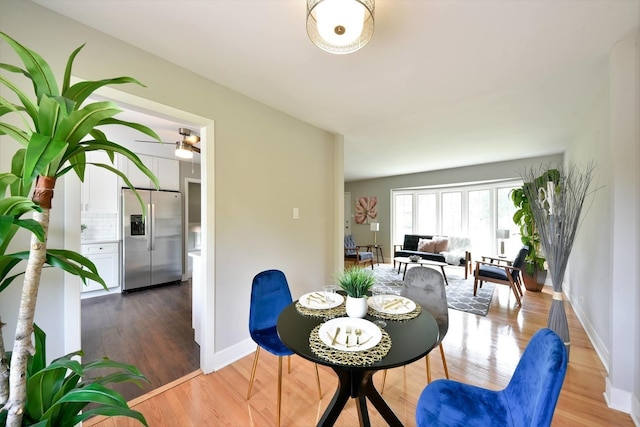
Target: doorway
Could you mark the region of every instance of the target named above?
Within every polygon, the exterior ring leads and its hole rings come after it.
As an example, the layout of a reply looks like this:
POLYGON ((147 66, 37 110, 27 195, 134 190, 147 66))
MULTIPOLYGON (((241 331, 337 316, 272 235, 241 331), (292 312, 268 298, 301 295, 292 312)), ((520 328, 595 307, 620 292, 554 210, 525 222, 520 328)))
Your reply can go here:
MULTIPOLYGON (((101 337, 102 343, 104 349, 114 349, 123 345, 121 334, 124 328, 137 328, 144 323, 135 317, 141 313, 137 308, 152 305, 153 297, 165 294, 163 300, 169 302, 184 298, 188 306, 176 304, 173 309, 182 314, 187 313, 188 326, 191 332, 191 287, 167 286, 168 287, 150 289, 155 295, 142 291, 128 295, 141 301, 127 307, 121 301, 113 304, 113 309, 116 314, 112 316, 123 323, 119 326, 114 328, 107 337, 101 337), (170 291, 175 292, 170 296, 165 295, 170 291)), ((116 101, 121 107, 163 118, 171 117, 175 121, 195 129, 201 129, 202 142, 209 145, 213 154, 213 139, 205 142, 207 133, 213 136, 213 124, 211 120, 180 111, 131 95, 110 89, 103 94, 105 98, 116 101)), ((65 345, 72 350, 85 347, 81 339, 86 340, 83 335, 83 307, 78 293, 71 291, 65 294, 65 305, 70 308, 66 313, 76 313, 76 321, 71 316, 65 324, 65 345)), ((211 359, 213 355, 213 346, 209 345, 206 349, 196 345, 192 337, 189 342, 181 343, 181 347, 185 348, 194 355, 193 362, 186 363, 183 368, 192 371, 203 365, 203 354, 208 354, 211 359), (188 347, 195 346, 195 349, 188 347)), ((143 361, 145 348, 137 341, 126 351, 134 357, 133 362, 121 361, 137 365, 143 361)), ((203 236, 207 226, 207 203, 201 201, 201 228, 203 236)), ((213 301, 205 294, 200 302, 202 311, 207 315, 206 310, 213 310, 213 301)), ((79 213, 66 210, 66 223, 79 223, 79 213)), ((201 157, 202 174, 206 174, 206 151, 203 147, 201 157)), ((205 332, 204 342, 209 343, 213 341, 213 328, 205 332)), ((182 373, 165 364, 164 368, 178 378, 182 373)), ((166 348, 166 338, 155 337, 156 343, 166 348)), ((70 191, 79 193, 79 182, 69 185, 70 191)), ((213 268, 204 266, 204 276, 213 275, 213 268)), ((202 242, 202 253, 205 257, 207 252, 206 242, 202 242)), ((207 240, 210 246, 215 238, 211 235, 207 240)), ((103 310, 107 306, 100 303, 98 310, 103 310)), ((100 353, 98 357, 112 353, 108 351, 100 353)), ((205 181, 202 190, 205 195, 207 185, 205 181)), ((141 394, 153 389, 147 386, 141 394)), ((213 287, 215 280, 209 280, 213 287)), ((66 289, 74 290, 73 286, 66 289)), ((112 356, 116 361, 118 356, 112 356)), ((152 385, 157 386, 154 380, 152 385)), ((77 243, 79 248, 80 238, 77 243)), ((72 243, 69 247, 74 248, 72 243)), ((85 320, 87 324, 91 321, 85 320)))

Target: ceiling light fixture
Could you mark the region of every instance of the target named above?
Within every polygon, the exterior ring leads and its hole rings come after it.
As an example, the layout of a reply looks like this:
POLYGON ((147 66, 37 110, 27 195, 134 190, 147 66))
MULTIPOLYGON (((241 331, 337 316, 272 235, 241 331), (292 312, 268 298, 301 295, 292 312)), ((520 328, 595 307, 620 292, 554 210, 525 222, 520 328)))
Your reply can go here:
POLYGON ((175 155, 180 158, 187 159, 192 159, 193 157, 193 153, 192 146, 189 144, 183 141, 177 141, 176 144, 175 155))
POLYGON ((374 30, 374 18, 375 0, 307 0, 307 33, 312 42, 321 49, 327 52, 337 54, 347 54, 358 50, 366 45, 372 37, 374 30))
POLYGON ((176 143, 175 156, 184 159, 192 159, 194 151, 200 154, 200 149, 193 145, 200 142, 200 137, 192 132, 190 129, 184 128, 179 128, 178 133, 183 136, 182 141, 177 141, 176 143))

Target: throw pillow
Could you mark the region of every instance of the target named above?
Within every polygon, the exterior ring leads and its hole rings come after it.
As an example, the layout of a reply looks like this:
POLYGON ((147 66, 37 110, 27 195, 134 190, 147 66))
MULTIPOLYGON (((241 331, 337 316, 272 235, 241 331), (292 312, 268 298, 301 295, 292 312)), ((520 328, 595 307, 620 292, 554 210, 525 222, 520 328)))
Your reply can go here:
POLYGON ((434 236, 433 239, 435 248, 433 252, 438 253, 449 250, 448 249, 448 238, 441 236, 434 236))
POLYGON ((418 243, 417 250, 421 252, 425 252, 434 253, 435 251, 435 243, 433 240, 429 239, 419 239, 418 243))

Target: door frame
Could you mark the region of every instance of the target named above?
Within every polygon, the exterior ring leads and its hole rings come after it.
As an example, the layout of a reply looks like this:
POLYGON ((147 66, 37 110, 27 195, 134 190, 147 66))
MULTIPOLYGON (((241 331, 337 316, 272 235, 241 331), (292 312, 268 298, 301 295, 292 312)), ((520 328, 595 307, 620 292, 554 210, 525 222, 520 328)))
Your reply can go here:
MULTIPOLYGON (((215 187, 214 138, 215 132, 213 119, 200 116, 109 87, 103 87, 96 94, 113 100, 122 107, 144 112, 151 115, 155 114, 200 127, 202 144, 201 153, 201 190, 203 194, 213 194, 215 187)), ((209 201, 205 196, 202 200, 202 233, 203 237, 201 253, 202 259, 202 281, 208 284, 203 290, 201 297, 201 323, 208 326, 202 329, 203 333, 200 345, 200 366, 204 373, 214 372, 215 346, 214 334, 215 328, 214 308, 215 304, 215 234, 215 201, 213 197, 209 201)), ((64 346, 67 351, 74 351, 81 347, 81 286, 79 278, 65 275, 65 283, 70 283, 65 288, 64 301, 65 307, 64 330, 64 346)), ((76 179, 65 179, 65 201, 72 201, 79 206, 80 182, 76 179)), ((65 209, 65 227, 80 223, 80 209, 65 209)), ((65 248, 80 252, 80 232, 71 234, 69 239, 65 239, 65 248)), ((73 83, 84 80, 72 76, 73 83)))

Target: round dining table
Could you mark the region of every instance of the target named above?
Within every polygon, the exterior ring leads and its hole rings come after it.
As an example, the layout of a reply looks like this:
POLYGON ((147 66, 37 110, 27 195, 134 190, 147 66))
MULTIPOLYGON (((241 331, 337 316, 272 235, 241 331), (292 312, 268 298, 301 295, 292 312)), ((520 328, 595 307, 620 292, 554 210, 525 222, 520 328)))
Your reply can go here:
MULTIPOLYGON (((282 342, 296 354, 312 362, 332 368, 338 377, 338 387, 331 401, 316 426, 333 426, 350 397, 356 399, 360 426, 370 426, 366 400, 368 399, 390 426, 402 426, 402 423, 375 388, 372 376, 377 371, 406 365, 427 355, 436 345, 439 333, 436 321, 427 311, 422 310, 418 316, 412 319, 399 321, 385 320, 386 324, 384 330, 388 333, 392 343, 389 351, 381 360, 365 366, 354 366, 335 363, 317 356, 311 349, 309 338, 312 330, 324 321, 323 317, 302 315, 296 308, 296 301, 282 311, 277 322, 277 331, 282 342)), ((375 317, 367 315, 366 320, 375 321, 375 317)))

